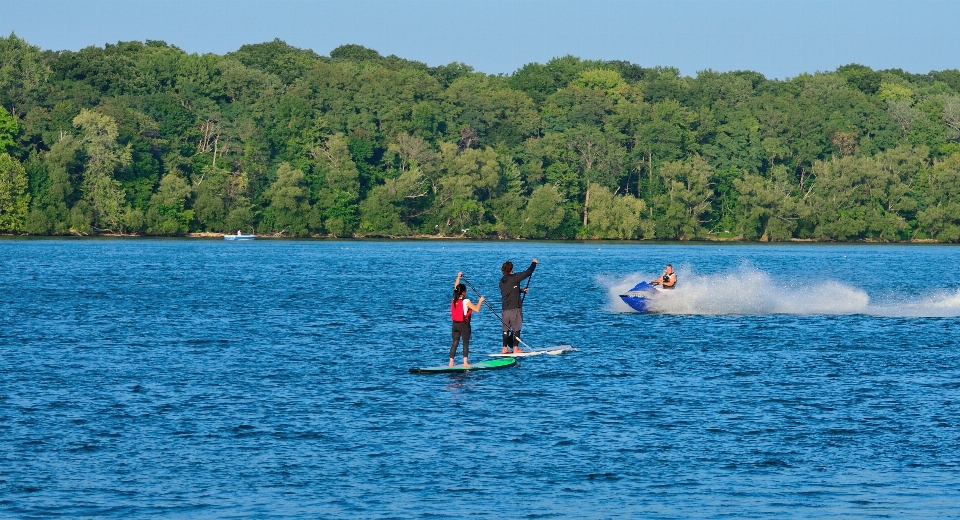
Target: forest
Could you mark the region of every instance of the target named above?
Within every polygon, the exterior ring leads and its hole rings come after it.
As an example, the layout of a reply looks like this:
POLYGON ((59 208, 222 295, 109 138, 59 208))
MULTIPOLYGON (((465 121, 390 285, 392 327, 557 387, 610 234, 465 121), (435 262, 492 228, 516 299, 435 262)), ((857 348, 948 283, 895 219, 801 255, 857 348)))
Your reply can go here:
POLYGON ((509 75, 482 74, 463 62, 434 67, 356 45, 342 45, 325 56, 278 41, 243 46, 228 55, 191 54, 162 41, 125 42, 73 51, 43 50, 14 35, 0 39, 0 233, 39 235, 175 235, 245 231, 274 236, 709 240, 960 241, 960 70, 916 74, 897 69, 877 71, 855 64, 781 80, 750 71, 722 72, 704 70, 689 78, 672 67, 647 67, 623 61, 590 61, 568 56, 526 65, 509 75))

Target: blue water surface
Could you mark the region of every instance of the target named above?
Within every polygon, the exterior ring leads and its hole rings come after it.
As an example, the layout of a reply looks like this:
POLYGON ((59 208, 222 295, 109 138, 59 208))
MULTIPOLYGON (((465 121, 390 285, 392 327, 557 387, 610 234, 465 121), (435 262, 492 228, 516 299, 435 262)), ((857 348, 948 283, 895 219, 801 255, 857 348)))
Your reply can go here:
MULTIPOLYGON (((0 516, 11 517, 495 517, 557 518, 960 517, 960 345, 956 336, 960 307, 960 248, 950 246, 666 244, 410 241, 259 241, 240 243, 193 239, 0 240, 0 516), (522 359, 519 368, 429 377, 407 373, 409 367, 446 364, 449 345, 449 294, 458 270, 498 306, 499 266, 509 258, 522 270, 534 256, 540 260, 525 307, 524 341, 534 347, 573 344, 574 353, 522 359), (668 261, 680 272, 679 286, 658 314, 628 313, 616 295, 640 280, 656 277, 668 261)), ((475 316, 471 359, 478 362, 499 348, 500 324, 486 308, 475 316)))

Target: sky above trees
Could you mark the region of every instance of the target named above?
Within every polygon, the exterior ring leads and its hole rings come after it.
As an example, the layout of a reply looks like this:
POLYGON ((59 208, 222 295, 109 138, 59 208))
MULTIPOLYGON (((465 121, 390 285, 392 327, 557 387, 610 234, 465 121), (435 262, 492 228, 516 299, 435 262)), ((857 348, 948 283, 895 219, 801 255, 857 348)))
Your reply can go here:
POLYGON ((708 69, 719 71, 752 70, 771 78, 788 78, 857 62, 875 69, 899 68, 916 73, 956 68, 959 45, 954 24, 960 19, 960 2, 936 0, 627 0, 490 0, 475 2, 444 0, 269 0, 169 0, 159 1, 91 0, 82 2, 62 0, 1 0, 0 35, 13 33, 42 48, 75 51, 88 46, 123 41, 163 40, 190 53, 228 53, 245 44, 281 39, 292 45, 325 54, 342 44, 353 43, 434 66, 461 61, 484 73, 512 73, 527 64, 570 54, 586 59, 626 60, 643 66, 674 66, 687 76, 708 69))

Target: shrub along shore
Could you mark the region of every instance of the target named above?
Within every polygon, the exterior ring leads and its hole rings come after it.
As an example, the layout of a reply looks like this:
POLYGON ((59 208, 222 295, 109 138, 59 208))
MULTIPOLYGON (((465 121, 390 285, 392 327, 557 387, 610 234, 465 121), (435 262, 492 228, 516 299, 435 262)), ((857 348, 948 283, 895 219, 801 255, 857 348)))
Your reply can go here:
POLYGON ((778 81, 749 71, 719 73, 707 69, 687 78, 674 68, 565 57, 527 65, 509 75, 487 75, 461 63, 433 67, 355 45, 344 45, 323 56, 276 41, 244 46, 228 55, 190 54, 161 41, 127 42, 73 51, 44 51, 13 35, 0 39, 0 233, 43 235, 178 235, 234 232, 238 230, 271 236, 818 241, 960 242, 960 70, 914 74, 897 69, 877 71, 856 64, 778 81))

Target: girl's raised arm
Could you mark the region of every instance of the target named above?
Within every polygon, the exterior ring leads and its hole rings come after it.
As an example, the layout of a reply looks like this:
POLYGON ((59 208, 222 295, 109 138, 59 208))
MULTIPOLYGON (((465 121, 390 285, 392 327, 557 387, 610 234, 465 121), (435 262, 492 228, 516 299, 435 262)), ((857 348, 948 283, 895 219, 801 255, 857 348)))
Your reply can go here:
POLYGON ((483 296, 481 296, 476 304, 472 303, 472 302, 468 304, 468 307, 474 312, 479 312, 482 304, 485 299, 483 296))

